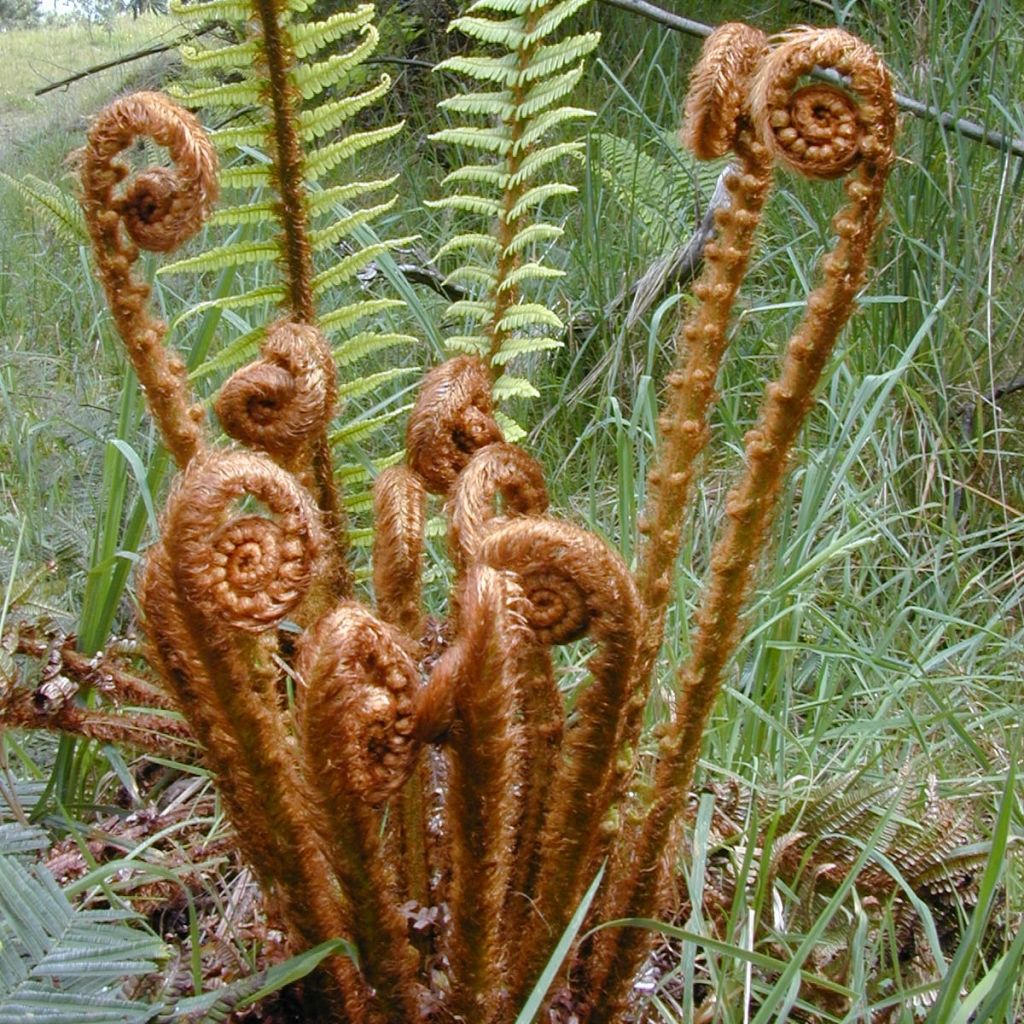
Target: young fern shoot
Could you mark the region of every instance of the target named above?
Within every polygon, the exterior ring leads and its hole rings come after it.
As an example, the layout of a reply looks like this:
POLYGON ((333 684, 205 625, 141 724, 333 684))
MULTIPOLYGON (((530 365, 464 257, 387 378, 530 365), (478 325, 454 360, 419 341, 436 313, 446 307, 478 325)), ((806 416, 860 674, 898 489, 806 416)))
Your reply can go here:
MULTIPOLYGON (((351 133, 317 145, 388 88, 385 79, 356 96, 307 107, 365 57, 377 38, 368 6, 303 25, 304 0, 209 0, 188 12, 244 21, 243 41, 189 60, 242 73, 239 81, 195 88, 193 101, 256 107, 254 122, 222 129, 222 188, 259 187, 274 197, 219 213, 220 222, 277 234, 239 239, 174 265, 181 270, 270 264, 281 280, 205 306, 244 309, 279 301, 283 313, 251 332, 262 352, 225 383, 215 407, 235 445, 217 446, 204 432, 181 365, 162 347, 166 328, 145 310, 146 290, 130 274, 140 246, 168 252, 200 227, 216 193, 214 149, 192 116, 154 93, 118 101, 96 119, 82 161, 83 199, 101 277, 164 439, 183 471, 168 500, 160 540, 149 553, 139 589, 152 662, 204 751, 241 849, 297 949, 344 935, 360 958, 332 957, 310 995, 309 1019, 328 1024, 405 1024, 417 1020, 512 1024, 594 877, 606 865, 592 921, 666 913, 673 858, 704 730, 740 634, 740 616, 767 540, 787 462, 830 354, 863 283, 892 154, 895 114, 887 70, 867 46, 843 31, 801 29, 773 41, 748 26, 726 25, 710 37, 693 79, 686 136, 698 157, 735 156, 693 309, 680 328, 679 363, 669 376, 637 573, 599 536, 550 514, 542 467, 514 443, 496 401, 530 389, 503 369, 513 356, 557 345, 558 316, 524 297, 523 286, 554 275, 532 252, 562 230, 539 219, 542 204, 573 189, 543 176, 580 143, 548 144, 548 131, 587 112, 562 104, 597 36, 550 37, 586 1, 482 0, 454 26, 502 55, 450 58, 444 66, 499 88, 448 101, 449 110, 493 119, 488 126, 448 128, 436 137, 488 155, 446 179, 461 190, 436 205, 489 218, 497 230, 460 233, 439 252, 469 254, 452 279, 478 287, 478 298, 453 305, 476 329, 450 342, 459 353, 425 375, 407 427, 405 460, 378 473, 375 486, 374 609, 354 598, 328 442, 335 401, 335 361, 398 342, 368 329, 329 347, 327 337, 385 308, 366 300, 321 313, 328 292, 394 243, 371 243, 333 262, 332 246, 384 211, 391 200, 320 221, 343 203, 387 189, 389 181, 318 188, 319 177, 348 156, 393 134, 396 127, 351 133), (684 507, 704 444, 735 301, 777 159, 815 178, 849 176, 836 242, 746 442, 746 462, 729 496, 697 616, 697 630, 648 784, 636 784, 639 728, 662 638, 684 507), (427 493, 444 497, 454 575, 446 623, 431 624, 421 601, 427 493), (587 675, 569 707, 557 684, 551 648, 587 638, 587 675), (141 134, 167 147, 176 166, 130 176, 115 156, 141 134), (815 66, 846 75, 848 87, 800 85, 815 66), (439 923, 435 936, 412 935, 408 920, 429 909, 439 923), (301 61, 355 31, 353 47, 306 65, 301 61)), ((559 999, 585 1024, 619 1024, 634 1017, 630 990, 649 948, 642 930, 600 930, 578 948, 559 999)), ((254 351, 245 333, 231 355, 254 351)))

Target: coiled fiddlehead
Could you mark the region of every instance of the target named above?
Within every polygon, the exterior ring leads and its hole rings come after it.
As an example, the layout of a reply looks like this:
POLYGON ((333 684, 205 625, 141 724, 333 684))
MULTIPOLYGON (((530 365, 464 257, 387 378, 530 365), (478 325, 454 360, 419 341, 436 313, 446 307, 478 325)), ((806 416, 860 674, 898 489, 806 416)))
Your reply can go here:
POLYGON ((186 478, 169 503, 164 542, 174 566, 174 579, 182 600, 188 602, 197 615, 216 625, 254 633, 265 632, 294 609, 310 586, 326 542, 316 509, 305 492, 286 472, 271 469, 266 460, 243 452, 209 456, 197 471, 186 478), (232 505, 248 496, 264 504, 274 518, 258 515, 231 516, 232 505))
POLYGON ((364 969, 388 1021, 419 1019, 420 990, 415 978, 416 955, 408 941, 394 871, 382 851, 379 806, 400 789, 413 770, 420 747, 415 735, 414 701, 418 680, 417 668, 405 652, 396 631, 354 602, 345 602, 321 618, 301 642, 295 671, 305 690, 300 704, 299 733, 307 781, 316 794, 316 824, 329 860, 349 906, 352 934, 364 963, 364 969))
MULTIPOLYGON (((753 80, 750 107, 758 136, 793 167, 820 179, 851 171, 845 190, 850 203, 832 220, 839 241, 823 262, 823 281, 808 298, 805 316, 787 345, 780 378, 767 386, 757 425, 745 437, 745 471, 727 496, 724 525, 713 549, 710 572, 696 615, 698 630, 689 659, 680 671, 680 694, 671 728, 661 741, 652 802, 629 849, 622 849, 614 886, 602 909, 608 917, 643 917, 655 914, 665 880, 665 852, 678 825, 691 783, 702 736, 740 632, 739 616, 750 589, 758 554, 765 544, 792 444, 814 400, 815 389, 838 334, 852 312, 856 293, 864 279, 870 246, 876 232, 884 185, 892 163, 896 113, 888 70, 870 47, 842 30, 801 29, 785 35, 760 64, 753 80), (830 86, 797 88, 798 81, 818 66, 849 77, 848 90, 830 86)), ((646 947, 642 937, 631 929, 598 935, 590 966, 595 972, 590 989, 595 1008, 590 1020, 596 1024, 615 1016, 646 947), (610 978, 603 972, 615 957, 610 978)))
POLYGON ((460 587, 461 628, 455 641, 434 667, 424 695, 424 727, 436 733, 445 716, 449 719, 444 735, 449 774, 445 816, 451 859, 451 878, 448 891, 452 920, 447 943, 453 978, 453 1016, 486 1024, 506 1020, 510 1007, 505 980, 509 962, 506 912, 517 849, 516 841, 525 793, 523 727, 518 713, 533 639, 523 619, 524 599, 512 576, 481 566, 470 571, 460 587))
POLYGON ((733 150, 736 162, 725 177, 730 203, 715 214, 717 236, 705 247, 703 272, 693 288, 698 304, 679 327, 676 366, 667 378, 668 389, 659 422, 661 440, 648 479, 648 501, 638 525, 644 536, 636 578, 647 618, 626 727, 627 742, 636 742, 652 670, 662 642, 670 585, 679 551, 681 525, 698 459, 710 436, 708 417, 717 398, 715 383, 727 343, 730 314, 742 280, 771 182, 771 160, 767 149, 752 129, 749 106, 750 81, 768 43, 760 30, 730 22, 717 28, 707 40, 691 76, 682 138, 699 159, 713 159, 733 150))
POLYGON ((376 619, 360 605, 348 601, 319 620, 302 643, 296 670, 306 687, 302 720, 309 754, 326 773, 330 761, 331 785, 339 787, 337 796, 345 804, 353 793, 370 806, 378 806, 399 790, 415 764, 419 746, 414 739, 414 702, 418 681, 417 668, 402 647, 392 627, 376 619))
MULTIPOLYGON (((297 767, 277 684, 275 624, 299 608, 321 568, 327 541, 315 504, 295 479, 264 456, 241 452, 209 452, 193 459, 171 493, 165 518, 163 540, 150 552, 139 592, 155 661, 195 734, 202 742, 241 848, 272 902, 281 894, 280 911, 301 941, 311 946, 348 931, 348 918, 329 880, 328 866, 312 825, 311 794, 297 767), (242 501, 260 502, 267 515, 234 512, 242 501)), ((336 956, 329 967, 351 1011, 365 1005, 367 990, 350 961, 336 956)))
POLYGON ((373 489, 375 520, 374 542, 372 559, 374 591, 378 612, 384 620, 400 628, 412 641, 418 641, 422 635, 423 615, 421 601, 423 544, 426 510, 426 491, 421 477, 405 466, 393 466, 379 473, 373 489))
POLYGON ((211 211, 217 196, 217 161, 213 148, 195 117, 159 93, 141 92, 119 99, 103 110, 92 123, 80 161, 82 201, 99 274, 118 328, 167 447, 180 468, 203 446, 202 407, 189 401, 183 361, 167 353, 163 344, 168 327, 148 311, 149 286, 131 274, 141 248, 164 253, 176 249, 196 233, 211 211), (137 175, 120 194, 117 189, 131 172, 117 156, 142 136, 168 149, 174 168, 152 168, 137 175))
POLYGON ((236 371, 222 387, 215 404, 217 415, 229 436, 251 447, 266 451, 276 462, 293 471, 308 462, 310 446, 327 427, 335 405, 336 373, 330 350, 322 334, 314 326, 286 320, 270 325, 261 348, 261 358, 236 371))
POLYGON ((542 467, 519 446, 498 441, 480 449, 468 462, 458 478, 452 494, 450 517, 450 545, 457 564, 470 564, 474 561, 480 544, 489 528, 495 524, 498 511, 495 505, 499 495, 503 500, 506 513, 512 515, 541 515, 547 510, 548 498, 542 467))
MULTIPOLYGON (((567 643, 588 633, 597 648, 587 665, 592 678, 576 700, 576 723, 566 732, 557 764, 544 767, 554 773, 549 779, 550 804, 534 851, 524 850, 521 856, 536 858, 536 876, 532 881, 534 920, 523 945, 519 964, 517 995, 533 979, 550 952, 551 941, 564 929, 610 837, 600 826, 620 782, 614 763, 643 617, 637 590, 623 560, 594 535, 567 523, 535 516, 512 519, 486 536, 478 550, 478 564, 514 573, 524 595, 524 616, 538 642, 547 645, 567 643)), ((531 772, 531 782, 541 787, 535 772, 531 772)))
POLYGON ((421 476, 430 492, 446 495, 473 454, 485 445, 504 439, 494 416, 490 372, 483 361, 470 355, 449 359, 426 374, 408 424, 407 437, 407 455, 409 466, 421 476))

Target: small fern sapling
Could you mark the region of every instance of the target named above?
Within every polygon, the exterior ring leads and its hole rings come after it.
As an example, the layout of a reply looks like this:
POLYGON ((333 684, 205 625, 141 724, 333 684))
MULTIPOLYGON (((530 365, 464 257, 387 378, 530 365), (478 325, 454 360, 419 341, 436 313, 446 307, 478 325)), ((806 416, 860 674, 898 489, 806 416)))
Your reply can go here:
MULTIPOLYGON (((374 92, 313 109, 304 105, 365 53, 374 33, 366 7, 304 25, 302 0, 209 0, 196 13, 245 19, 245 40, 200 61, 241 70, 241 80, 192 92, 194 101, 257 106, 262 119, 220 137, 245 155, 220 173, 220 188, 256 183, 272 192, 256 219, 275 218, 274 238, 237 241, 178 264, 179 270, 265 262, 279 266, 282 281, 222 302, 245 309, 274 298, 282 312, 262 331, 262 356, 228 380, 215 407, 235 446, 217 444, 132 270, 140 247, 171 250, 208 217, 217 188, 214 149, 191 115, 154 93, 120 100, 96 119, 82 161, 83 197, 101 278, 167 445, 181 468, 138 588, 153 665, 201 744, 242 850, 297 948, 344 935, 359 952, 358 962, 335 956, 311 1002, 310 1019, 356 1023, 451 1019, 506 1024, 514 1019, 601 864, 607 864, 592 920, 647 917, 664 910, 672 860, 703 731, 739 633, 739 616, 767 537, 785 465, 824 366, 863 282, 892 153, 895 113, 887 70, 868 47, 843 31, 799 29, 772 42, 748 26, 724 25, 706 44, 687 102, 687 139, 698 156, 736 155, 692 311, 679 330, 680 365, 670 374, 636 574, 602 539, 549 513, 542 468, 508 437, 495 400, 527 389, 503 376, 508 358, 549 345, 555 315, 521 298, 520 286, 551 275, 527 250, 559 229, 533 219, 539 206, 568 188, 536 177, 578 146, 546 141, 547 130, 583 112, 561 104, 594 37, 547 38, 581 3, 487 0, 455 25, 503 53, 450 59, 447 66, 500 88, 448 103, 455 112, 492 117, 489 126, 447 128, 439 137, 493 156, 448 176, 462 190, 441 204, 495 220, 496 233, 462 232, 440 252, 475 254, 454 273, 481 289, 465 312, 476 329, 452 341, 462 352, 426 374, 410 417, 403 461, 379 473, 375 487, 374 610, 356 598, 327 439, 337 385, 324 325, 353 322, 377 310, 356 302, 337 317, 317 302, 374 249, 356 250, 331 267, 315 268, 318 241, 343 237, 348 227, 309 228, 321 204, 315 178, 391 128, 355 134, 306 150, 374 92), (708 424, 732 306, 745 271, 776 157, 815 177, 850 175, 834 248, 751 433, 699 606, 697 639, 679 677, 677 708, 660 741, 653 779, 643 779, 634 753, 660 644, 685 503, 708 424), (428 491, 444 498, 455 578, 446 625, 430 629, 420 595, 428 491), (557 682, 550 648, 587 636, 595 648, 569 717, 557 682), (130 176, 116 156, 141 134, 169 148, 175 167, 130 176), (436 938, 411 937, 402 907, 447 908, 436 938), (353 28, 363 37, 352 49, 306 66, 303 57, 353 28), (816 65, 848 77, 847 88, 799 85, 816 65), (284 673, 294 681, 294 700, 285 701, 284 673)), ((642 931, 607 928, 576 949, 563 1000, 587 1024, 628 1019, 631 985, 649 949, 642 931)), ((221 219, 245 223, 250 213, 243 203, 221 219)))

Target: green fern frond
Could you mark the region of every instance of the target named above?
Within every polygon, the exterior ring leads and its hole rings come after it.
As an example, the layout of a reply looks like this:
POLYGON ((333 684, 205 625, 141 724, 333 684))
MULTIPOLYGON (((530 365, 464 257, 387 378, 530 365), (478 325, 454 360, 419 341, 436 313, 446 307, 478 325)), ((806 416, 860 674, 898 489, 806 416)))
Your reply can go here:
MULTIPOLYGON (((429 136, 432 140, 489 154, 491 160, 464 166, 448 175, 441 187, 452 190, 428 205, 485 220, 493 232, 485 243, 483 231, 464 231, 437 252, 438 259, 454 256, 461 259, 445 281, 467 283, 474 289, 473 298, 454 301, 445 313, 447 321, 468 320, 471 332, 448 338, 445 344, 452 350, 481 353, 497 370, 518 355, 557 348, 556 332, 563 330, 560 318, 540 302, 523 300, 521 290, 560 278, 560 269, 546 266, 538 248, 559 238, 562 229, 539 219, 543 208, 577 192, 575 186, 550 175, 560 162, 579 158, 583 146, 580 139, 547 139, 563 126, 593 116, 591 111, 563 103, 584 74, 584 59, 599 42, 597 32, 553 38, 566 21, 585 6, 586 0, 482 0, 448 26, 493 51, 486 55, 452 56, 437 67, 463 76, 484 87, 441 102, 441 109, 472 122, 452 124, 429 136)), ((525 379, 504 374, 494 383, 494 396, 498 401, 535 395, 535 389, 525 379)))
POLYGON ((415 240, 416 236, 408 236, 403 238, 394 239, 369 245, 346 256, 332 267, 319 274, 313 279, 312 286, 314 295, 320 295, 328 289, 350 280, 376 258, 393 248, 398 248, 415 240))
POLYGON ((278 257, 278 245, 274 242, 244 242, 226 244, 195 256, 173 262, 160 267, 157 274, 164 275, 179 273, 196 273, 221 270, 229 267, 272 262, 278 257))
POLYGON ((166 956, 166 949, 152 933, 128 925, 142 920, 130 912, 113 909, 81 910, 71 904, 45 866, 22 861, 16 856, 0 855, 0 1019, 9 1021, 78 1022, 85 1024, 140 1024, 153 1018, 154 1006, 126 999, 120 988, 125 977, 152 973, 166 956))
POLYGON ((310 232, 310 241, 314 250, 333 245, 352 234, 356 228, 370 222, 393 207, 397 200, 398 196, 393 196, 384 203, 356 211, 324 228, 310 232))
POLYGON ((377 84, 365 91, 343 99, 335 101, 302 113, 299 119, 301 140, 308 142, 321 138, 348 121, 358 113, 382 99, 391 89, 391 80, 389 75, 382 75, 377 84))
POLYGON ((452 209, 481 215, 487 217, 497 217, 501 212, 501 204, 499 200, 463 193, 449 196, 433 201, 426 201, 425 205, 431 208, 440 209, 452 209))
POLYGON ((404 303, 400 300, 394 299, 376 299, 374 300, 364 300, 337 308, 321 317, 319 324, 322 331, 329 336, 347 328, 368 317, 378 315, 383 312, 403 307, 404 303))
POLYGON ((563 235, 563 229, 557 225, 539 223, 529 225, 518 230, 502 251, 505 256, 517 256, 527 249, 539 243, 548 243, 558 240, 563 235))
POLYGON ((340 54, 336 54, 320 62, 299 68, 293 76, 293 85, 301 94, 304 100, 311 100, 334 85, 344 76, 363 62, 374 52, 379 41, 379 33, 371 24, 363 28, 364 38, 350 50, 340 54))
POLYGON ((464 74, 478 81, 483 81, 506 85, 512 85, 518 74, 518 63, 515 53, 501 58, 452 56, 435 65, 434 71, 449 71, 464 74))
POLYGON ((421 366, 392 368, 362 377, 355 378, 338 389, 339 398, 352 400, 376 391, 381 385, 405 378, 423 371, 421 366))
POLYGON ((465 285, 476 286, 486 290, 494 289, 496 281, 494 272, 471 264, 457 268, 445 277, 443 281, 444 285, 465 285))
POLYGON ((254 289, 240 294, 226 296, 216 299, 202 301, 179 314, 171 323, 172 330, 189 318, 215 310, 235 310, 248 308, 254 306, 280 303, 284 297, 284 288, 278 284, 254 289))
POLYGON ((324 20, 316 22, 293 21, 289 27, 291 46, 296 58, 303 59, 312 55, 350 32, 362 29, 373 21, 376 7, 372 4, 361 4, 352 10, 338 12, 324 20))
POLYGON ((213 133, 221 160, 220 190, 231 193, 231 206, 214 217, 210 228, 242 228, 247 234, 173 264, 163 272, 203 272, 231 267, 256 278, 242 294, 202 302, 178 318, 179 324, 202 312, 224 311, 235 335, 192 372, 193 380, 224 374, 257 353, 268 322, 283 314, 318 324, 329 337, 341 372, 339 390, 349 403, 373 395, 372 409, 355 411, 356 435, 337 433, 334 440, 345 445, 375 435, 393 440, 395 432, 368 424, 375 415, 394 416, 393 404, 405 391, 407 368, 347 375, 347 368, 383 349, 420 347, 417 339, 388 325, 378 328, 375 321, 402 305, 395 299, 373 299, 355 293, 358 275, 388 251, 412 240, 379 238, 372 229, 394 206, 393 178, 339 181, 339 170, 353 158, 395 137, 403 124, 360 124, 356 119, 386 97, 392 85, 389 75, 367 76, 363 67, 379 42, 374 5, 365 2, 314 21, 305 16, 312 0, 206 0, 194 5, 174 0, 173 10, 187 18, 226 21, 235 40, 217 50, 190 49, 185 62, 206 77, 177 90, 187 103, 216 111, 241 112, 245 120, 213 133))
POLYGON ((399 333, 385 333, 377 331, 366 331, 353 336, 333 348, 335 360, 339 367, 345 367, 364 358, 371 353, 398 346, 410 346, 416 343, 416 337, 399 333))
POLYGON ((559 183, 549 183, 531 188, 523 194, 504 216, 505 220, 513 222, 519 219, 533 207, 537 206, 551 198, 576 194, 578 190, 574 185, 559 183))
POLYGON ((558 279, 565 276, 565 271, 547 266, 534 262, 522 265, 508 274, 498 287, 499 292, 519 287, 523 282, 530 281, 558 279))
POLYGON ((508 184, 514 187, 525 183, 550 164, 567 157, 580 159, 585 143, 580 140, 562 143, 532 152, 521 161, 518 171, 509 178, 508 184))
POLYGON ((71 246, 88 245, 89 237, 81 205, 74 196, 66 193, 53 183, 42 180, 28 173, 20 180, 0 171, 0 178, 18 193, 26 204, 48 224, 60 240, 71 246))
POLYGON ((381 128, 354 133, 341 140, 323 147, 306 161, 306 177, 308 181, 317 181, 323 174, 337 166, 340 162, 370 147, 383 143, 397 135, 404 127, 403 122, 381 128))
POLYGON ((522 337, 512 337, 508 339, 500 352, 496 354, 492 361, 497 365, 503 365, 516 356, 529 353, 554 350, 561 347, 562 343, 556 338, 545 336, 524 336, 522 337))
POLYGON ((510 117, 518 108, 512 104, 512 93, 508 89, 498 92, 472 93, 446 98, 437 105, 441 108, 456 113, 490 115, 496 115, 502 117, 510 117))
POLYGON ((469 249, 479 249, 497 255, 500 250, 499 242, 493 235, 489 235, 478 232, 470 232, 457 235, 450 239, 440 247, 435 255, 433 260, 438 261, 451 254, 469 249))
POLYGON ((428 136, 431 141, 446 143, 470 148, 503 156, 511 151, 513 144, 507 133, 500 129, 456 128, 450 128, 438 131, 428 136))
POLYGON ((311 193, 307 204, 310 213, 315 214, 326 212, 333 212, 333 208, 350 201, 391 187, 397 179, 396 175, 385 179, 379 179, 363 182, 353 182, 324 189, 311 193))
POLYGON ((368 437, 394 422, 408 413, 413 406, 409 403, 380 415, 350 422, 333 432, 330 436, 330 444, 335 445, 342 445, 365 441, 368 437))

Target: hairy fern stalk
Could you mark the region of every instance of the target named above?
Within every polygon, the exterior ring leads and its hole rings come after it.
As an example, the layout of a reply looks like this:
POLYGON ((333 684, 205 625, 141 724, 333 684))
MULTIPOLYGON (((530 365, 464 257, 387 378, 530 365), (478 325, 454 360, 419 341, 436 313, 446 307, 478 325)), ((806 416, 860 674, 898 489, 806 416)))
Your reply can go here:
POLYGON ((229 202, 212 217, 210 226, 232 231, 231 241, 162 268, 162 273, 235 271, 249 275, 253 285, 198 304, 178 317, 178 322, 210 310, 233 310, 242 330, 194 372, 197 379, 235 369, 255 352, 265 336, 267 309, 276 304, 301 322, 315 323, 331 342, 331 354, 341 377, 339 397, 350 404, 374 398, 374 413, 331 430, 328 440, 344 461, 338 477, 351 490, 343 502, 348 512, 358 514, 370 505, 368 462, 378 468, 401 456, 388 450, 371 461, 363 446, 409 411, 394 387, 419 368, 399 365, 376 373, 359 372, 362 361, 393 347, 419 354, 418 338, 379 327, 380 315, 403 305, 393 297, 353 299, 353 283, 378 257, 412 239, 377 237, 373 223, 394 207, 396 176, 324 185, 338 170, 374 147, 382 146, 402 130, 402 122, 358 130, 351 125, 389 93, 392 82, 386 73, 374 80, 361 69, 380 41, 373 4, 360 4, 319 21, 309 20, 307 0, 258 3, 213 0, 196 4, 171 3, 172 12, 194 23, 212 20, 226 21, 241 42, 208 49, 183 48, 183 59, 193 72, 188 85, 171 91, 185 103, 229 123, 210 134, 224 164, 219 183, 229 202), (249 327, 237 315, 256 309, 249 327))
MULTIPOLYGON (((449 280, 478 290, 448 311, 471 326, 448 341, 455 354, 423 375, 400 459, 373 467, 373 604, 357 597, 330 447, 351 428, 334 425, 339 390, 350 396, 364 383, 336 379, 361 354, 410 341, 366 324, 393 304, 389 297, 329 306, 335 289, 397 242, 372 240, 367 225, 390 208, 390 180, 335 184, 326 176, 350 157, 393 136, 399 126, 351 130, 352 119, 387 91, 387 79, 351 93, 344 88, 377 41, 369 5, 305 22, 305 0, 211 0, 184 10, 237 25, 234 43, 187 57, 210 79, 181 94, 194 106, 247 113, 208 138, 193 115, 159 93, 122 97, 96 117, 80 160, 83 206, 100 278, 155 418, 180 473, 138 583, 151 664, 166 691, 158 701, 180 708, 211 772, 243 853, 296 950, 344 937, 358 956, 333 955, 306 992, 308 1020, 365 1024, 456 1020, 511 1024, 526 1006, 590 1024, 634 1019, 634 981, 651 949, 644 930, 599 928, 568 951, 582 924, 671 912, 672 865, 703 734, 733 650, 794 443, 865 274, 893 153, 895 111, 887 69, 869 47, 841 30, 798 29, 773 41, 746 25, 724 25, 707 42, 687 99, 687 143, 700 160, 734 154, 694 302, 679 327, 677 364, 668 377, 636 571, 598 535, 549 513, 545 477, 496 403, 532 389, 505 369, 513 357, 557 346, 561 321, 527 291, 558 274, 539 255, 562 231, 540 214, 574 189, 554 174, 581 143, 555 140, 555 129, 588 114, 566 102, 597 35, 555 35, 584 1, 482 0, 452 25, 491 52, 450 58, 442 66, 489 87, 445 102, 450 112, 487 122, 446 128, 435 139, 472 151, 474 161, 451 172, 441 210, 483 221, 440 246, 439 258, 463 255, 449 280), (637 763, 645 706, 664 633, 684 510, 709 425, 732 312, 778 161, 812 178, 846 178, 833 247, 770 385, 728 498, 696 616, 696 630, 652 767, 637 763), (149 310, 149 287, 133 270, 142 250, 174 251, 212 217, 236 237, 167 267, 176 272, 257 268, 252 288, 201 303, 203 311, 249 311, 256 320, 199 372, 260 351, 222 385, 213 408, 232 445, 213 432, 182 361, 165 344, 169 327, 149 310), (429 494, 444 500, 453 583, 444 624, 429 619, 422 596, 429 494), (553 648, 587 637, 593 651, 570 709, 558 682, 553 648), (142 136, 169 150, 172 165, 132 173, 118 156, 142 136), (840 71, 849 87, 803 84, 816 66, 840 71), (553 988, 548 967, 557 950, 571 967, 553 988), (431 935, 409 927, 423 918, 437 922, 431 935), (236 198, 212 215, 218 190, 236 198)), ((102 723, 83 711, 81 729, 102 723)))

